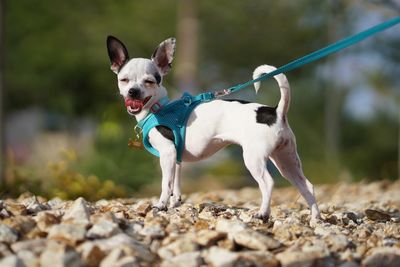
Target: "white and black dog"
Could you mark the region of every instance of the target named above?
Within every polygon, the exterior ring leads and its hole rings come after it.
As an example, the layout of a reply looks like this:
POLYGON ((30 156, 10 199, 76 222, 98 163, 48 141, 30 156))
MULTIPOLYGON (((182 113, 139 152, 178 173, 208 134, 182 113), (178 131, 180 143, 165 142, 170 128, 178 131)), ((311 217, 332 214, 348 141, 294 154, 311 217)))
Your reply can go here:
MULTIPOLYGON (((311 209, 311 222, 315 222, 320 219, 320 215, 314 194, 313 186, 304 175, 299 157, 297 153, 295 137, 288 123, 287 115, 290 99, 290 86, 284 74, 274 76, 280 88, 281 98, 276 108, 254 103, 247 103, 240 101, 215 100, 198 105, 192 112, 187 123, 186 134, 182 156, 183 161, 192 162, 204 159, 230 144, 236 144, 242 146, 245 165, 253 177, 257 181, 262 194, 262 203, 256 217, 264 220, 269 218, 271 194, 274 182, 266 167, 267 160, 271 159, 282 175, 297 187, 311 209)), ((158 46, 150 59, 140 58, 129 58, 127 49, 121 41, 110 35, 107 39, 108 52, 111 62, 111 70, 117 74, 119 91, 126 101, 131 101, 127 108, 129 114, 135 116, 137 121, 144 119, 151 111, 153 106, 161 99, 167 96, 167 90, 162 84, 162 78, 170 71, 173 58, 176 40, 172 38, 166 40, 158 46)), ((155 208, 165 210, 171 196, 170 206, 174 207, 180 205, 181 200, 180 181, 181 164, 176 163, 177 151, 173 141, 174 136, 168 128, 162 127, 156 127, 149 131, 149 142, 160 153, 160 163, 162 171, 162 191, 159 201, 155 208)), ((253 76, 255 78, 275 70, 273 66, 263 65, 255 69, 253 76)), ((258 82, 255 86, 257 91, 260 85, 258 82)))

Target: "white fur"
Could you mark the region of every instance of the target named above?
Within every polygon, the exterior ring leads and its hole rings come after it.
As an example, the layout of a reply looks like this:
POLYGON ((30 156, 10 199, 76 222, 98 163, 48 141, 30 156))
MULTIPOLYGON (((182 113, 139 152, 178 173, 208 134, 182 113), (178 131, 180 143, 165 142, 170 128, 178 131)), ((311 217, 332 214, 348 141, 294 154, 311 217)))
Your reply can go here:
MULTIPOLYGON (((185 144, 182 158, 183 162, 192 162, 201 160, 210 156, 227 145, 234 144, 240 145, 243 149, 243 157, 245 165, 253 177, 257 181, 262 194, 262 203, 257 217, 268 218, 270 211, 271 194, 274 182, 266 167, 267 160, 271 159, 284 177, 297 187, 310 207, 312 221, 317 220, 320 216, 314 195, 313 186, 303 174, 301 163, 296 150, 296 143, 294 135, 288 123, 286 114, 288 110, 290 99, 290 87, 285 75, 280 74, 274 77, 277 81, 281 92, 281 98, 276 109, 277 119, 275 123, 270 126, 256 121, 256 110, 263 105, 255 103, 243 104, 235 101, 231 102, 220 100, 216 100, 199 105, 192 112, 187 123, 185 144)), ((180 164, 176 164, 176 150, 173 142, 164 137, 157 129, 153 128, 149 133, 149 140, 152 146, 160 152, 160 163, 162 171, 162 192, 156 208, 165 210, 172 194, 171 206, 179 206, 181 197, 180 186, 180 164)), ((141 88, 143 99, 149 95, 153 96, 150 102, 145 106, 141 112, 135 115, 137 120, 141 120, 147 116, 152 105, 166 95, 166 90, 161 84, 150 88, 146 87, 143 83, 145 79, 161 67, 156 65, 155 60, 137 59, 131 59, 118 74, 118 80, 127 77, 131 82, 127 84, 119 82, 120 93, 127 99, 129 89, 133 86, 141 88)), ((262 74, 275 70, 275 67, 264 65, 256 68, 252 77, 257 78, 262 74)), ((259 87, 259 83, 255 83, 256 92, 259 87)), ((161 45, 165 44, 169 40, 165 40, 161 45)), ((174 41, 170 47, 174 48, 174 41)))

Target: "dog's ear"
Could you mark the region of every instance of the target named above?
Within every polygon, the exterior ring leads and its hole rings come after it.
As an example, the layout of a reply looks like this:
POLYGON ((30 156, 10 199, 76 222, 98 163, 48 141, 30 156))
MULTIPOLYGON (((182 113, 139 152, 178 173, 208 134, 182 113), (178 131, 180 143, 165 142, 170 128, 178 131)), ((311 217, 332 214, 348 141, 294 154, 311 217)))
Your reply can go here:
POLYGON ((166 75, 168 73, 171 68, 171 64, 173 60, 175 49, 176 39, 174 38, 169 38, 161 43, 156 49, 153 54, 151 58, 156 65, 160 71, 162 75, 166 75))
POLYGON ((108 36, 107 39, 107 47, 108 53, 111 63, 111 70, 117 74, 121 68, 126 62, 129 58, 128 52, 126 48, 122 42, 116 38, 112 36, 108 36))

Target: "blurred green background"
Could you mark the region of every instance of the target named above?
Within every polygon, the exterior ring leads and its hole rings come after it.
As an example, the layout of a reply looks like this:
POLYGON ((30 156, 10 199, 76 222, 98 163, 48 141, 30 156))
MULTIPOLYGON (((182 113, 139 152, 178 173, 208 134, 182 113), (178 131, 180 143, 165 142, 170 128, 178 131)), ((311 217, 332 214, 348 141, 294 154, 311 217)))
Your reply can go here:
MULTIPOLYGON (((161 181, 158 159, 143 151, 127 149, 127 140, 133 134, 134 118, 128 116, 118 91, 114 74, 110 71, 105 41, 107 35, 115 35, 127 45, 131 57, 149 57, 157 45, 167 37, 177 36, 177 50, 172 72, 163 81, 173 99, 185 91, 196 93, 218 89, 249 80, 255 67, 262 64, 280 65, 400 14, 399 1, 351 1, 287 0, 277 1, 201 0, 105 1, 1 0, 1 106, 2 162, 1 197, 28 191, 48 197, 74 198, 80 196, 91 199, 159 194, 161 181)), ((396 27, 353 47, 287 74, 292 90, 292 101, 289 113, 290 123, 295 133, 305 173, 313 183, 327 183, 368 179, 398 179, 399 172, 400 27, 396 27)), ((184 192, 256 185, 243 165, 240 147, 231 147, 200 163, 183 165, 184 192)), ((250 89, 229 97, 276 105, 280 96, 275 80, 264 82, 258 96, 250 89)), ((271 169, 278 185, 286 184, 271 164, 271 169)))

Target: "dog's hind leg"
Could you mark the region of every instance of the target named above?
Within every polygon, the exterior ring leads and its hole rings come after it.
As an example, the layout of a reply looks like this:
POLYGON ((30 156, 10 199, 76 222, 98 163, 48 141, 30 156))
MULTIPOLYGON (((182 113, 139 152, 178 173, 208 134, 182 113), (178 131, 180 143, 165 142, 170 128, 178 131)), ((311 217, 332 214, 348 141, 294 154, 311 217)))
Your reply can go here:
POLYGON ((181 205, 181 180, 181 164, 178 164, 177 162, 175 169, 175 173, 173 189, 173 194, 170 200, 170 207, 177 207, 181 205))
POLYGON ((260 219, 267 220, 270 214, 270 205, 272 189, 274 185, 274 182, 266 167, 266 158, 263 152, 258 155, 256 151, 259 149, 249 149, 243 146, 243 154, 244 162, 247 168, 253 177, 257 182, 261 191, 262 197, 262 202, 259 211, 255 216, 260 219))
POLYGON ((271 159, 275 165, 279 170, 282 176, 289 180, 292 184, 296 186, 308 204, 311 211, 311 224, 315 223, 315 222, 321 218, 319 210, 315 198, 313 185, 311 183, 305 176, 302 169, 301 162, 296 149, 296 144, 294 139, 291 139, 284 147, 279 150, 275 151, 271 154, 271 159))

